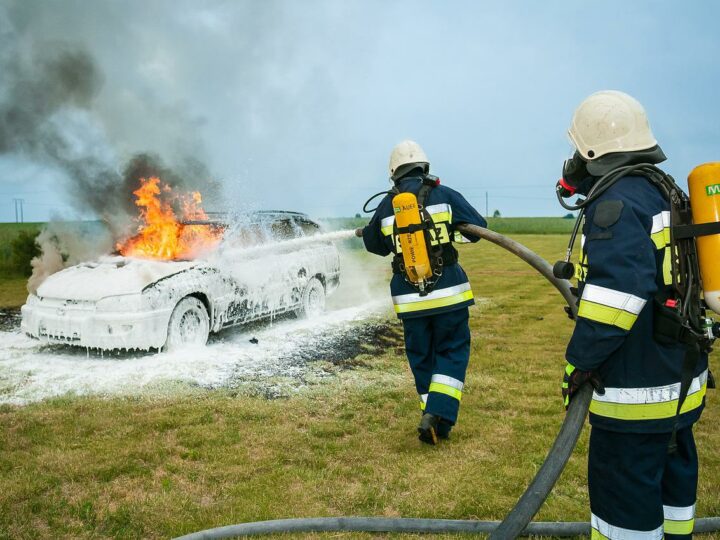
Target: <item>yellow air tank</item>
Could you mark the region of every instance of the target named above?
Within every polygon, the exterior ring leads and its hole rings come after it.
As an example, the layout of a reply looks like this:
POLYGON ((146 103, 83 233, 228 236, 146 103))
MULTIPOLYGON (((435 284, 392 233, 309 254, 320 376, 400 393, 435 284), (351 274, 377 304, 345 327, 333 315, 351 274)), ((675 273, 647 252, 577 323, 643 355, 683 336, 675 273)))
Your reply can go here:
MULTIPOLYGON (((693 219, 694 224, 700 224, 720 221, 720 162, 701 164, 691 172, 688 178, 688 183, 693 219)), ((703 283, 705 302, 714 312, 720 314, 720 234, 704 236, 696 238, 700 269, 703 283)))
MULTIPOLYGON (((432 276, 432 270, 429 258, 423 230, 419 230, 411 233, 402 233, 398 235, 403 257, 406 273, 411 282, 419 285, 422 290, 427 279, 432 276)), ((412 225, 418 225, 422 223, 417 198, 413 193, 404 192, 395 196, 392 201, 397 228, 403 228, 412 225)))

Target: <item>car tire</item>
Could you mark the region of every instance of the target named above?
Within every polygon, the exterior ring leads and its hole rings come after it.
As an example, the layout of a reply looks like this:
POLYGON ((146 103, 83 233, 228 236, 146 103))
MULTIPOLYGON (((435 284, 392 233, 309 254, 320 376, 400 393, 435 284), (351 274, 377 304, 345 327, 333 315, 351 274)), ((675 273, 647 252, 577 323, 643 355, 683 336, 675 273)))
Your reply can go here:
POLYGON ((303 290, 300 301, 300 306, 295 312, 298 317, 313 317, 325 312, 326 296, 325 287, 317 277, 313 277, 308 282, 303 290))
POLYGON ((207 310, 202 302, 197 298, 190 296, 181 300, 175 307, 170 317, 168 325, 168 333, 165 348, 165 350, 177 350, 187 346, 192 346, 205 345, 209 335, 209 316, 207 310))

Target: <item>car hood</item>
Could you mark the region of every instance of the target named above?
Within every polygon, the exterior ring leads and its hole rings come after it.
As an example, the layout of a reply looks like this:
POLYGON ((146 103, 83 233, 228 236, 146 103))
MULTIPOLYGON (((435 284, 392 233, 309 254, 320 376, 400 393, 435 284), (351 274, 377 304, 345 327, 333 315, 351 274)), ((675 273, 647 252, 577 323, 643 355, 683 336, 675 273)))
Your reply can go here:
POLYGON ((200 263, 193 261, 155 261, 114 256, 101 258, 97 261, 85 263, 67 268, 48 277, 39 287, 36 294, 42 298, 50 298, 95 301, 110 296, 140 293, 147 286, 161 279, 196 266, 200 263))

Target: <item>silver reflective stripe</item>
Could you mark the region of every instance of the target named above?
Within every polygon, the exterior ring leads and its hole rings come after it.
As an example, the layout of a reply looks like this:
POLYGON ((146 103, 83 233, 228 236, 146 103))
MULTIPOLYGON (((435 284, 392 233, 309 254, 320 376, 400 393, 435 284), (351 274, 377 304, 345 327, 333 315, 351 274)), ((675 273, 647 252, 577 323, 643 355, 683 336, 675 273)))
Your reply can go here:
MULTIPOLYGON (((594 393, 593 397, 594 401, 626 404, 634 404, 661 403, 673 401, 679 399, 681 383, 675 383, 669 385, 653 387, 631 388, 606 388, 604 396, 594 393)), ((688 392, 688 396, 696 393, 702 390, 707 381, 708 371, 706 370, 693 379, 688 392)))
POLYGON ((694 504, 686 507, 679 507, 663 505, 664 517, 666 520, 681 521, 685 521, 694 519, 696 505, 694 504))
POLYGON ((583 290, 582 299, 595 303, 623 310, 636 315, 640 314, 647 301, 631 294, 587 283, 583 290))
POLYGON ((670 211, 664 211, 660 213, 653 216, 653 221, 651 230, 651 234, 654 234, 663 231, 663 229, 670 226, 670 211))
POLYGON ((662 540, 664 533, 662 524, 656 529, 649 531, 640 531, 628 529, 612 525, 591 513, 591 527, 606 537, 612 540, 662 540))
POLYGON ((394 222, 394 215, 382 219, 381 222, 381 228, 384 228, 388 226, 392 226, 394 222))
POLYGON ((434 374, 431 378, 431 382, 435 383, 439 383, 462 391, 465 384, 461 381, 452 377, 440 374, 434 374))
POLYGON ((586 240, 586 237, 583 233, 581 236, 581 248, 584 248, 586 240))
POLYGON ((426 404, 427 402, 428 396, 427 392, 426 394, 419 394, 420 400, 423 404, 426 404))
POLYGON ((395 296, 393 296, 393 303, 396 305, 439 299, 452 296, 471 290, 470 282, 467 282, 462 284, 451 287, 435 290, 425 296, 420 297, 419 293, 413 293, 395 296))

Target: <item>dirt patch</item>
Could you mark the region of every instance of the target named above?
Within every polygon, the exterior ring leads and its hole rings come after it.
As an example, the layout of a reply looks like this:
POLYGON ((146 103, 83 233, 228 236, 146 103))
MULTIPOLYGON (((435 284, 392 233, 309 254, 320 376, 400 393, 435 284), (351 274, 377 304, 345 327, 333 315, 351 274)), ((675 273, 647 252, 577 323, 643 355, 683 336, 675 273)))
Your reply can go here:
POLYGON ((21 315, 20 308, 8 308, 0 310, 0 331, 10 331, 18 329, 20 327, 21 319, 21 315))
POLYGON ((348 368, 367 365, 364 361, 357 358, 363 355, 379 355, 395 349, 402 343, 402 327, 399 321, 381 321, 356 326, 333 335, 328 340, 317 343, 311 350, 298 350, 298 357, 306 362, 317 361, 326 361, 343 368, 348 368))

